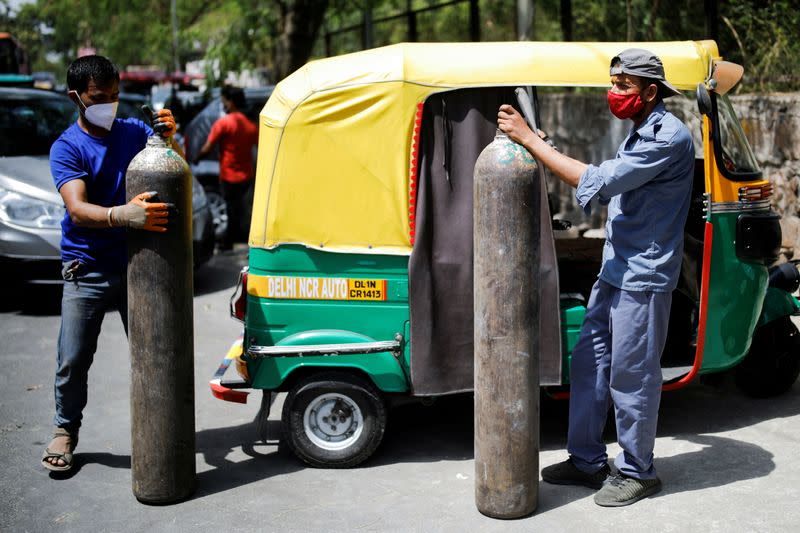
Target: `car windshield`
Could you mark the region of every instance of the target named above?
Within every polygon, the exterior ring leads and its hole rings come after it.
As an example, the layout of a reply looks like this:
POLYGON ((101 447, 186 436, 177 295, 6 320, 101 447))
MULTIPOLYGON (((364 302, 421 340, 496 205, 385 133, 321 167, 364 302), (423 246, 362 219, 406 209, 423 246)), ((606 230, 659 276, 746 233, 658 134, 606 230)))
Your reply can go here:
POLYGON ((52 144, 64 130, 66 130, 77 117, 77 110, 68 99, 51 97, 12 97, 0 99, 0 156, 43 155, 48 155, 52 144))
POLYGON ((736 173, 750 173, 759 172, 759 167, 739 121, 727 96, 717 98, 720 126, 721 148, 722 163, 728 171, 736 173))

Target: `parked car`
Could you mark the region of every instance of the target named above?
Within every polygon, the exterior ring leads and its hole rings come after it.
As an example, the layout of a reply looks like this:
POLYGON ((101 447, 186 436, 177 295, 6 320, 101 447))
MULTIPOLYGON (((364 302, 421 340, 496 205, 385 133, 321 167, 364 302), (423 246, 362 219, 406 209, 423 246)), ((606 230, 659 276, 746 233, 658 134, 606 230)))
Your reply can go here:
MULTIPOLYGON (((61 222, 66 212, 62 199, 54 186, 49 167, 49 152, 52 142, 77 119, 77 109, 67 97, 58 93, 34 89, 12 88, 0 88, 0 268, 5 279, 20 279, 34 283, 60 283, 60 256, 61 222)), ((193 242, 195 267, 208 260, 213 252, 213 232, 209 207, 203 189, 195 179, 193 190, 193 242)))
MULTIPOLYGON (((210 154, 195 165, 191 165, 193 175, 199 180, 206 192, 211 210, 213 214, 215 235, 220 238, 224 235, 227 227, 227 214, 224 200, 219 193, 219 153, 216 146, 210 154)), ((188 161, 192 161, 194 155, 198 153, 205 142, 214 122, 224 115, 220 94, 217 92, 211 100, 186 126, 183 131, 183 145, 188 161)), ((256 88, 244 88, 246 103, 243 113, 252 121, 258 125, 258 116, 275 87, 267 86, 256 88)))

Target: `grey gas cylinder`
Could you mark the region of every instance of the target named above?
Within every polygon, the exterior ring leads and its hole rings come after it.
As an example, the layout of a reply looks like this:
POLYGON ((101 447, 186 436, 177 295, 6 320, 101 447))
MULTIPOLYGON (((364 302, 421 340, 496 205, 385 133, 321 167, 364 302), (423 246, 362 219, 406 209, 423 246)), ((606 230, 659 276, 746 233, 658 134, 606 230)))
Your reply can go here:
POLYGON ((534 513, 538 503, 539 427, 539 310, 540 290, 535 281, 539 279, 540 216, 541 191, 534 160, 525 148, 515 143, 498 130, 495 139, 480 154, 474 169, 474 282, 475 431, 474 436, 476 506, 481 513, 494 518, 516 518, 534 513))
POLYGON ((195 490, 195 438, 193 348, 193 268, 192 251, 191 174, 186 161, 156 134, 148 139, 146 147, 130 162, 126 177, 126 192, 128 201, 142 192, 155 191, 158 195, 150 201, 173 203, 166 232, 160 233, 128 229, 128 329, 131 361, 132 487, 135 498, 144 503, 163 504, 187 499, 195 490))

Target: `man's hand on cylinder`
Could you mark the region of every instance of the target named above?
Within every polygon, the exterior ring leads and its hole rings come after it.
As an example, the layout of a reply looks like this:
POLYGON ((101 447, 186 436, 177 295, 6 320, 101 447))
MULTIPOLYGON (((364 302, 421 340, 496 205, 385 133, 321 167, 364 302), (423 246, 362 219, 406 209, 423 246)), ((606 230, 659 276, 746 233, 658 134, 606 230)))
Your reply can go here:
POLYGON ((128 204, 111 208, 109 214, 110 226, 122 226, 156 232, 166 232, 169 214, 170 204, 159 202, 151 203, 147 201, 158 193, 150 191, 142 193, 133 198, 128 204))
POLYGON ((167 139, 175 135, 177 129, 175 120, 170 110, 168 109, 161 109, 153 114, 153 130, 161 136, 162 138, 167 139))
POLYGON ((529 147, 532 143, 536 142, 540 139, 552 147, 556 148, 546 133, 539 128, 535 135, 521 114, 515 108, 507 104, 503 104, 498 111, 498 127, 502 131, 512 140, 517 143, 529 147))
POLYGON ((504 104, 499 108, 498 115, 498 128, 502 131, 515 142, 524 145, 534 136, 532 131, 521 114, 515 108, 508 104, 504 104))

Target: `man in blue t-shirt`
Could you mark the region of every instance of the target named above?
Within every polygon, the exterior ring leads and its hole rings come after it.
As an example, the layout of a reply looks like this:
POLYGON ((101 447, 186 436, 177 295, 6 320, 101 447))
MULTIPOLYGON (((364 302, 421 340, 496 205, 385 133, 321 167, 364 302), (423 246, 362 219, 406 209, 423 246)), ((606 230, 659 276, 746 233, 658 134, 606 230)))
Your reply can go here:
MULTIPOLYGON (((79 109, 79 119, 52 144, 50 155, 51 173, 67 209, 62 225, 61 248, 64 280, 61 327, 58 339, 55 396, 54 436, 42 456, 43 467, 53 471, 65 471, 71 468, 83 411, 87 401, 88 372, 93 359, 104 314, 109 309, 118 308, 127 332, 127 292, 125 276, 127 260, 125 227, 165 233, 168 216, 168 204, 147 201, 156 194, 144 190, 129 202, 125 202, 125 176, 129 163, 144 147, 153 130, 138 119, 115 119, 119 96, 119 72, 107 58, 99 56, 84 56, 70 64, 67 75, 68 95, 79 109)), ((154 128, 163 138, 171 138, 177 129, 170 110, 162 110, 154 116, 154 128)), ((180 149, 172 139, 173 147, 180 153, 180 149)))

